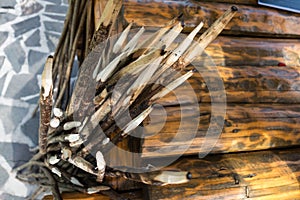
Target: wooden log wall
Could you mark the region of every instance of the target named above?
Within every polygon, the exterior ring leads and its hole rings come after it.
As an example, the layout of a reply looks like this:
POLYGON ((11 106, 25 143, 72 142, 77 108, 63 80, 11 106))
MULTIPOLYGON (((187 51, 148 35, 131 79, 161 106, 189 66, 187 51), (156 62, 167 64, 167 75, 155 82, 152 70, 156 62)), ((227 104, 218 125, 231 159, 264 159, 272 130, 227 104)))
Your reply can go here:
POLYGON ((300 189, 299 185, 300 179, 300 149, 292 149, 290 150, 265 151, 237 154, 222 154, 209 156, 204 159, 194 158, 184 158, 169 166, 169 168, 180 169, 186 171, 190 171, 192 175, 192 179, 186 184, 174 185, 169 185, 161 187, 157 186, 151 186, 148 191, 149 199, 170 199, 174 200, 189 199, 205 200, 226 199, 235 199, 268 200, 279 199, 292 200, 300 198, 300 189))
POLYGON ((212 0, 208 1, 204 0, 192 1, 193 0, 181 1, 167 1, 163 0, 159 1, 128 0, 124 2, 125 6, 125 19, 130 22, 135 22, 137 26, 154 26, 152 27, 162 26, 175 16, 179 16, 180 12, 184 14, 185 30, 188 31, 201 21, 205 23, 206 28, 210 26, 215 20, 219 16, 233 4, 237 5, 240 11, 228 25, 223 33, 234 35, 266 36, 273 37, 289 37, 298 38, 299 34, 299 15, 290 14, 290 12, 282 11, 274 9, 270 9, 265 7, 257 7, 257 1, 222 1, 212 0))
MULTIPOLYGON (((99 194, 95 194, 91 195, 75 193, 67 193, 63 194, 63 199, 68 200, 73 200, 77 199, 88 200, 128 199, 135 200, 149 199, 153 200, 162 199, 170 199, 174 200, 189 199, 205 200, 226 199, 272 200, 275 199, 294 200, 300 198, 300 188, 299 184, 300 180, 300 149, 293 149, 289 150, 262 151, 238 154, 228 154, 210 155, 203 159, 192 157, 182 158, 167 168, 172 169, 188 171, 192 174, 192 178, 188 183, 176 185, 158 186, 149 186, 147 190, 136 190, 128 192, 118 193, 111 191, 105 191, 99 194)), ((53 199, 53 196, 46 196, 43 200, 48 200, 53 199)))
MULTIPOLYGON (((117 194, 113 192, 91 195, 65 194, 64 199, 145 199, 263 199, 300 199, 300 148, 300 94, 299 90, 300 84, 300 14, 264 7, 257 5, 257 0, 188 0, 184 1, 124 0, 124 17, 127 22, 134 22, 136 26, 144 26, 149 29, 166 24, 171 19, 183 12, 185 24, 184 32, 188 33, 197 24, 201 21, 205 22, 204 30, 212 24, 225 10, 234 5, 239 8, 239 12, 215 41, 208 46, 205 52, 213 61, 216 66, 203 62, 204 56, 200 56, 193 64, 201 67, 201 71, 197 73, 186 83, 156 103, 164 106, 165 111, 160 107, 156 107, 149 118, 145 123, 145 131, 141 149, 145 164, 151 159, 165 159, 161 157, 182 155, 176 149, 191 141, 190 146, 179 160, 166 168, 192 172, 192 180, 185 184, 162 186, 147 186, 141 192, 141 185, 136 185, 124 180, 110 180, 113 189, 121 190, 138 189, 131 192, 117 194), (212 111, 214 117, 224 117, 224 126, 217 143, 205 139, 209 126, 221 126, 217 124, 211 124, 212 111), (212 108, 212 96, 218 97, 221 93, 220 88, 216 83, 218 79, 222 80, 225 90, 223 98, 226 102, 226 112, 224 116, 216 109, 225 102, 214 101, 214 112, 212 108), (210 155, 202 159, 195 156, 199 153, 204 142, 214 146, 210 155), (159 116, 163 112, 167 113, 166 122, 162 122, 159 116), (195 95, 197 104, 191 100, 191 92, 195 95), (179 130, 181 118, 185 118, 185 122, 179 130), (195 106, 200 110, 200 114, 194 112, 195 106), (190 132, 195 128, 196 134, 190 132)), ((116 160, 116 164, 127 162, 135 162, 134 158, 128 158, 113 152, 111 158, 116 160)), ((103 0, 94 0, 95 24, 103 6, 103 0)), ((125 150, 130 145, 128 141, 124 141, 121 145, 125 150)))
MULTIPOLYGON (((73 193, 70 192, 66 192, 62 194, 62 198, 65 200, 79 200, 77 199, 84 200, 121 200, 125 199, 136 200, 142 200, 143 198, 143 194, 141 190, 137 190, 121 193, 123 194, 120 194, 111 190, 112 191, 103 191, 102 193, 92 194, 85 194, 77 192, 73 192, 73 193)), ((43 200, 53 200, 53 196, 52 195, 48 195, 44 197, 43 200)))
MULTIPOLYGON (((296 146, 300 145, 299 122, 299 112, 300 94, 299 90, 300 44, 300 14, 280 10, 257 5, 257 0, 248 0, 236 1, 232 0, 174 1, 141 1, 129 0, 125 2, 124 17, 129 22, 133 21, 138 26, 144 26, 149 29, 156 26, 162 26, 179 13, 184 13, 185 31, 188 32, 202 20, 205 28, 209 27, 226 9, 233 5, 238 7, 239 11, 218 38, 206 48, 206 54, 210 56, 216 66, 215 68, 203 63, 204 56, 198 58, 193 64, 201 67, 201 71, 197 73, 186 83, 157 103, 163 105, 168 115, 164 125, 154 117, 147 121, 144 133, 146 137, 143 142, 142 150, 144 158, 180 155, 180 151, 173 151, 179 146, 184 145, 191 139, 192 135, 189 131, 195 126, 195 121, 200 120, 198 130, 190 147, 184 154, 198 154, 205 140, 206 133, 210 123, 212 96, 220 98, 214 98, 213 102, 217 107, 218 99, 226 100, 227 106, 224 125, 221 136, 215 145, 211 153, 220 153, 249 151, 296 146), (200 116, 191 115, 190 109, 193 98, 193 91, 199 103, 200 116), (178 130, 182 116, 191 121, 184 124, 184 128, 178 130), (217 84, 218 79, 223 80, 225 92, 220 92, 221 88, 217 84), (163 149, 159 154, 157 149, 163 149), (189 90, 190 85, 194 91, 189 90)), ((153 111, 152 116, 158 116, 162 112, 160 107, 153 111)), ((215 118, 219 113, 214 113, 215 118)))

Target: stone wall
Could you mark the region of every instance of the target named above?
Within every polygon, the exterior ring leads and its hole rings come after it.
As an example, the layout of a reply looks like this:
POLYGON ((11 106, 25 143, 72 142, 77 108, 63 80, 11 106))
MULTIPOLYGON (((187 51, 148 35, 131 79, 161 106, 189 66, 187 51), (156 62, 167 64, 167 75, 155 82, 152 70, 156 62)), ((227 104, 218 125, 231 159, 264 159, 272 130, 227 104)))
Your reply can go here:
POLYGON ((29 186, 15 179, 15 174, 11 171, 14 167, 23 163, 31 157, 30 149, 37 145, 38 137, 38 120, 39 112, 34 117, 32 114, 36 107, 38 99, 41 75, 44 63, 48 55, 52 54, 60 36, 68 6, 66 0, 12 0, 8 1, 0 1, 0 113, 0 200, 22 199, 32 192, 33 186, 29 186))

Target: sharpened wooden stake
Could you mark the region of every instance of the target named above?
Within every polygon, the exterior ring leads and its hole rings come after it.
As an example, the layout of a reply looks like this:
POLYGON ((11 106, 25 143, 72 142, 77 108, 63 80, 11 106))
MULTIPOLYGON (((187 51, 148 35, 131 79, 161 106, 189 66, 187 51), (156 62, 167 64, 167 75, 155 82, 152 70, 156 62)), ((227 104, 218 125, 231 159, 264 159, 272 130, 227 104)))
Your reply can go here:
POLYGON ((183 75, 178 78, 169 84, 159 92, 153 96, 150 100, 150 102, 154 102, 154 101, 159 99, 163 97, 168 94, 168 93, 172 91, 183 83, 192 76, 194 72, 192 70, 183 75))
POLYGON ((166 171, 162 171, 160 174, 154 177, 154 180, 159 181, 163 183, 162 185, 174 184, 178 184, 187 183, 189 181, 189 177, 190 173, 188 172, 166 171))
POLYGON ((97 181, 101 183, 103 180, 105 174, 106 162, 105 162, 103 154, 99 151, 96 154, 96 158, 97 168, 98 172, 97 181))
POLYGON ((129 32, 132 26, 132 23, 130 23, 127 27, 121 34, 115 44, 113 48, 113 53, 117 54, 117 52, 118 54, 120 50, 121 51, 126 39, 127 39, 129 32))
POLYGON ((138 124, 141 124, 144 119, 150 114, 153 109, 153 108, 154 107, 150 106, 134 119, 127 124, 125 129, 121 135, 124 136, 128 134, 138 126, 140 125, 138 124))
POLYGON ((39 103, 40 109, 40 115, 39 136, 39 149, 42 154, 46 154, 47 142, 47 133, 48 131, 51 118, 52 105, 53 85, 52 79, 52 75, 53 57, 49 56, 46 61, 46 62, 43 73, 42 74, 42 79, 40 97, 39 103))
POLYGON ((190 63, 195 59, 197 55, 201 55, 205 48, 218 36, 230 21, 234 16, 238 10, 237 7, 233 6, 225 12, 220 18, 213 23, 211 27, 204 32, 199 38, 196 43, 193 44, 187 51, 183 56, 183 59, 186 64, 190 63))

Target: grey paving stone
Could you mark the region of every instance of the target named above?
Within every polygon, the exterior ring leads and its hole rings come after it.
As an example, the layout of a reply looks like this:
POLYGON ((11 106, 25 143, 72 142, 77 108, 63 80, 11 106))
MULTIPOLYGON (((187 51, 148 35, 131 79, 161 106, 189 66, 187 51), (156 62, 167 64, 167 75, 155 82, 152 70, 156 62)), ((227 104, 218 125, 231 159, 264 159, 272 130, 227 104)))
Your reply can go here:
POLYGON ((0 199, 5 200, 24 200, 24 197, 20 197, 5 193, 4 193, 0 195, 0 199))
POLYGON ((0 78, 0 95, 2 92, 4 84, 7 74, 5 75, 4 76, 0 78))
POLYGON ((21 97, 25 97, 31 95, 33 95, 39 93, 39 89, 36 76, 33 74, 17 74, 19 75, 14 75, 8 86, 7 91, 5 95, 5 97, 7 97, 15 99, 20 99, 21 97))
POLYGON ((40 39, 40 30, 38 29, 25 41, 25 45, 29 47, 36 47, 41 46, 40 39))
POLYGON ((13 7, 17 4, 16 0, 8 0, 10 1, 5 0, 1 0, 0 3, 0 7, 13 7))
POLYGON ((59 39, 60 35, 61 34, 48 33, 50 32, 45 32, 46 37, 47 41, 47 44, 51 52, 53 52, 55 49, 59 39))
POLYGON ((16 41, 12 43, 6 47, 5 46, 4 51, 8 59, 12 65, 15 71, 15 72, 19 72, 21 68, 21 67, 24 63, 25 59, 25 52, 22 48, 20 42, 20 40, 16 40, 16 41))
POLYGON ((30 30, 40 27, 41 23, 40 22, 40 16, 37 16, 30 18, 26 20, 22 21, 12 25, 12 27, 15 31, 15 37, 16 37, 30 30))
POLYGON ((57 13, 66 14, 68 9, 68 7, 63 5, 46 5, 45 12, 53 13, 57 13))
POLYGON ((25 15, 30 15, 36 13, 37 13, 44 7, 41 4, 35 1, 32 1, 30 5, 25 5, 21 7, 23 17, 25 15))
MULTIPOLYGON (((9 177, 9 175, 6 171, 1 165, 0 163, 0 188, 4 185, 9 177)), ((1 199, 5 200, 4 199, 4 198, 0 198, 1 199)))
POLYGON ((8 36, 8 32, 0 32, 0 46, 5 42, 8 36))
POLYGON ((5 56, 0 56, 0 70, 4 62, 5 58, 5 56))
POLYGON ((44 0, 55 4, 61 4, 61 0, 44 0))
MULTIPOLYGON (((38 136, 39 120, 39 112, 37 112, 35 116, 30 119, 21 126, 21 129, 24 134, 31 139, 31 140, 36 146, 38 143, 38 136)), ((35 104, 37 102, 36 100, 35 104)))
POLYGON ((63 28, 63 23, 59 22, 45 21, 44 20, 45 29, 48 31, 56 32, 61 33, 61 32, 63 28))
POLYGON ((65 16, 58 15, 52 14, 44 14, 44 16, 46 16, 52 19, 60 21, 64 21, 65 20, 65 16))
POLYGON ((16 143, 0 142, 0 154, 5 158, 9 165, 13 168, 22 164, 29 160, 33 155, 34 154, 29 151, 29 146, 26 144, 16 143))
MULTIPOLYGON (((7 134, 11 132, 21 123, 23 119, 26 115, 29 109, 17 107, 13 107, 1 105, 0 106, 1 113, 0 118, 3 124, 5 131, 6 135, 7 134)), ((1 154, 1 150, 0 152, 1 154)))
POLYGON ((8 22, 14 20, 17 16, 10 13, 0 13, 0 25, 8 22))
POLYGON ((37 104, 39 97, 36 97, 26 100, 27 103, 33 104, 37 104))
POLYGON ((42 73, 45 62, 48 55, 48 54, 41 52, 33 50, 30 50, 28 54, 28 60, 29 68, 29 72, 33 74, 40 74, 42 73))

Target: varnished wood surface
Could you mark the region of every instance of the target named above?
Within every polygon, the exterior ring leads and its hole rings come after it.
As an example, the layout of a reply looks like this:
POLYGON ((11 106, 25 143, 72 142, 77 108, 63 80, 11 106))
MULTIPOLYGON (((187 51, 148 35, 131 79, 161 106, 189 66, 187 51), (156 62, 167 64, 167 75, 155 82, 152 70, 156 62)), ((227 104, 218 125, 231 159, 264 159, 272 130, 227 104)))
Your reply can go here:
MULTIPOLYGON (((136 190, 132 191, 123 193, 119 193, 119 194, 114 191, 104 191, 102 195, 102 193, 92 194, 86 194, 75 192, 63 193, 62 196, 64 200, 120 200, 124 199, 137 200, 142 200, 143 198, 143 194, 141 190, 136 190)), ((54 198, 50 195, 48 195, 44 197, 43 200, 51 200, 54 198)))
POLYGON ((280 39, 262 38, 254 37, 256 38, 225 36, 219 36, 207 47, 205 51, 211 58, 214 63, 218 66, 276 66, 280 63, 283 63, 288 66, 300 66, 300 60, 299 62, 300 52, 300 40, 294 39, 280 39))
MULTIPOLYGON (((95 194, 89 195, 81 193, 77 193, 75 192, 73 193, 64 193, 62 194, 62 198, 65 200, 79 200, 77 199, 86 200, 111 200, 108 196, 100 194, 95 194)), ((43 198, 43 200, 53 200, 53 199, 52 195, 48 195, 43 198)))
POLYGON ((229 154, 215 155, 209 156, 203 159, 195 158, 184 158, 171 165, 169 168, 178 169, 191 172, 193 177, 188 183, 179 185, 171 185, 162 187, 150 186, 148 191, 151 200, 174 199, 201 199, 205 200, 226 199, 233 199, 237 200, 242 199, 269 200, 277 199, 294 200, 300 198, 300 149, 290 149, 292 150, 269 151, 229 154))
MULTIPOLYGON (((256 0, 220 0, 190 1, 183 3, 179 1, 138 1, 130 0, 125 2, 125 19, 129 22, 134 22, 138 26, 162 26, 182 11, 186 26, 184 30, 188 32, 203 19, 206 29, 219 16, 233 4, 238 4, 239 12, 223 33, 228 36, 218 37, 206 50, 207 54, 211 56, 217 67, 219 75, 224 84, 226 97, 224 97, 228 103, 222 134, 211 153, 224 153, 224 155, 214 155, 202 160, 185 158, 171 167, 191 171, 194 177, 189 184, 161 187, 149 187, 149 195, 151 199, 223 199, 272 199, 276 198, 289 199, 299 199, 299 149, 288 151, 241 153, 225 154, 229 152, 256 151, 264 149, 295 146, 300 144, 300 106, 300 96, 299 85, 300 15, 288 12, 260 6, 256 6, 256 0)), ((149 125, 145 127, 145 135, 149 136, 143 141, 142 152, 144 158, 170 156, 178 155, 175 150, 185 145, 187 139, 193 140, 186 154, 198 154, 203 143, 211 140, 204 140, 210 121, 211 114, 210 95, 220 95, 219 89, 215 85, 215 73, 209 73, 206 79, 210 83, 204 83, 203 74, 196 74, 189 80, 189 84, 194 88, 197 100, 200 104, 200 116, 196 116, 188 110, 193 107, 183 107, 183 113, 177 105, 174 95, 170 94, 159 102, 165 105, 173 105, 165 109, 169 115, 166 123, 159 132, 159 117, 150 119, 149 125), (189 120, 184 124, 177 140, 170 142, 178 130, 181 114, 189 120), (201 120, 194 140, 189 131, 195 119, 201 120), (165 153, 157 154, 156 149, 163 149, 165 153), (211 84, 212 90, 208 91, 207 84, 211 84)), ((184 104, 190 103, 189 92, 184 85, 177 89, 174 93, 181 95, 184 104)), ((126 182, 118 183, 111 181, 116 189, 121 189, 126 182)), ((156 109, 151 113, 155 116, 156 109)))
POLYGON ((197 154, 202 151, 206 153, 202 148, 206 145, 214 147, 210 153, 222 153, 248 151, 262 150, 271 148, 288 147, 300 145, 300 105, 266 104, 227 104, 226 109, 226 113, 223 117, 223 112, 219 111, 218 105, 215 105, 212 115, 210 104, 200 104, 198 114, 193 107, 189 105, 178 107, 167 107, 164 111, 169 115, 165 118, 161 116, 162 108, 156 108, 151 115, 152 116, 145 127, 144 136, 145 138, 142 147, 142 157, 157 157, 170 156, 183 154, 197 154), (212 128, 217 127, 222 132, 216 141, 207 131, 210 125, 212 128), (211 123, 211 116, 219 119, 221 123, 211 123), (186 151, 178 147, 186 147, 186 151), (188 148, 185 146, 190 145, 188 148))
POLYGON ((216 2, 223 3, 236 4, 251 5, 258 5, 257 0, 196 0, 194 1, 205 2, 216 2))
MULTIPOLYGON (((143 1, 129 0, 124 3, 125 7, 124 11, 125 15, 125 19, 129 22, 135 22, 137 26, 162 26, 165 24, 171 19, 179 15, 179 13, 184 13, 185 29, 187 32, 202 20, 205 24, 206 28, 212 24, 221 14, 233 4, 211 2, 193 1, 143 1)), ((300 25, 300 14, 293 13, 276 9, 259 6, 242 5, 238 4, 239 11, 225 29, 224 33, 236 35, 256 35, 274 37, 299 37, 300 35, 299 31, 300 25)))
POLYGON ((290 67, 286 66, 262 66, 258 67, 250 66, 232 66, 222 67, 224 66, 210 67, 198 66, 196 62, 195 66, 200 70, 194 74, 189 80, 158 101, 159 104, 166 105, 173 105, 186 104, 195 102, 194 97, 197 98, 197 101, 202 103, 213 102, 246 103, 281 103, 285 104, 294 103, 300 103, 300 81, 299 76, 300 68, 297 66, 290 67))
MULTIPOLYGON (((211 43, 210 43, 203 54, 198 56, 195 62, 192 62, 196 64, 205 58, 209 59, 204 56, 209 56, 210 61, 205 64, 213 64, 219 66, 276 66, 279 64, 284 64, 288 66, 300 66, 300 60, 299 62, 300 52, 300 39, 285 39, 271 38, 249 37, 227 36, 219 36, 211 43)), ((153 33, 154 29, 148 28, 143 39, 150 36, 150 33, 153 33)), ((181 36, 182 38, 187 37, 183 33, 181 36)), ((178 39, 174 43, 178 46, 178 39)))

